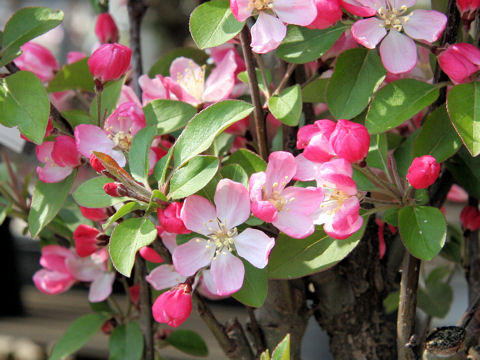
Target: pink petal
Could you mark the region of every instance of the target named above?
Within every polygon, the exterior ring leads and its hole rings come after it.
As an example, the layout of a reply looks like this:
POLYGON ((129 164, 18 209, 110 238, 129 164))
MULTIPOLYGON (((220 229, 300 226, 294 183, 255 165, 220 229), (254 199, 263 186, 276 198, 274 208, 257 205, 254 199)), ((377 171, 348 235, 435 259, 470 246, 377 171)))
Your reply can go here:
POLYGON ((80 165, 80 155, 77 150, 74 138, 67 136, 62 135, 56 137, 51 154, 54 161, 58 166, 65 167, 75 167, 80 165))
POLYGON ((148 246, 147 246, 140 248, 139 252, 142 257, 143 258, 148 261, 154 263, 162 263, 164 262, 162 257, 152 248, 148 246))
POLYGON ((187 277, 181 275, 175 271, 175 267, 172 265, 160 265, 150 272, 150 274, 146 276, 146 280, 154 289, 159 290, 170 288, 176 285, 185 281, 187 277))
POLYGON ((402 6, 407 6, 405 7, 409 8, 415 5, 416 1, 417 0, 391 0, 393 8, 397 9, 401 9, 402 6))
POLYGON ((351 13, 352 14, 363 17, 367 17, 375 15, 377 12, 376 8, 373 8, 367 7, 363 5, 359 2, 355 0, 341 0, 342 7, 347 11, 351 13))
POLYGON ((328 189, 334 189, 339 190, 349 195, 354 195, 357 193, 357 189, 355 181, 350 177, 346 176, 342 174, 325 174, 317 179, 317 186, 328 189))
POLYGON ((368 7, 368 8, 377 10, 380 8, 387 8, 386 1, 390 1, 388 0, 357 0, 357 2, 363 6, 368 7))
POLYGON ((433 10, 427 10, 417 9, 408 15, 408 20, 404 22, 403 28, 406 34, 414 39, 423 40, 431 43, 436 41, 441 35, 447 23, 447 17, 443 13, 433 10))
POLYGON ((157 75, 154 79, 149 78, 148 75, 143 75, 138 79, 139 84, 142 89, 142 93, 143 105, 145 105, 152 100, 157 99, 169 99, 168 91, 163 82, 163 78, 161 75, 157 75))
POLYGON ((352 197, 345 202, 332 219, 332 221, 325 223, 324 228, 325 232, 330 236, 336 239, 344 239, 348 237, 360 229, 363 223, 363 218, 359 214, 359 203, 357 197, 352 197))
POLYGON ((231 229, 245 222, 250 217, 250 201, 248 191, 242 184, 233 181, 229 179, 222 179, 218 184, 214 197, 214 201, 216 206, 216 217, 225 225, 227 229, 231 229))
POLYGON ((394 30, 390 30, 388 34, 382 42, 380 46, 380 52, 382 63, 389 72, 396 74, 407 72, 413 69, 417 62, 417 50, 416 45, 412 39, 394 30))
POLYGON ((40 259, 40 265, 49 270, 52 270, 64 273, 68 272, 66 265, 66 260, 76 258, 75 254, 70 250, 62 246, 58 245, 45 245, 41 250, 42 255, 40 259))
POLYGON ((205 83, 205 89, 203 93, 203 100, 206 102, 217 102, 225 99, 229 97, 233 89, 235 82, 235 70, 237 69, 237 65, 235 61, 235 51, 233 49, 227 53, 219 64, 213 69, 205 83))
POLYGON ((186 102, 192 105, 193 106, 197 106, 202 103, 201 102, 200 100, 193 96, 187 91, 178 83, 173 79, 169 77, 165 77, 164 80, 164 84, 177 99, 181 101, 186 102))
POLYGON ((288 183, 292 179, 296 172, 296 164, 295 159, 292 154, 287 152, 282 151, 278 151, 270 154, 269 159, 267 166, 266 172, 265 195, 270 198, 272 191, 281 191, 288 183))
POLYGON ((245 270, 242 261, 237 257, 233 255, 227 250, 224 250, 216 256, 212 262, 211 269, 211 273, 216 286, 217 295, 225 296, 237 292, 242 287, 243 283, 245 270))
POLYGON ((216 251, 215 244, 209 241, 199 238, 194 238, 188 242, 177 247, 172 255, 173 264, 178 273, 184 276, 189 276, 193 275, 201 268, 210 264, 216 251))
POLYGON ((176 238, 176 234, 164 231, 164 232, 160 234, 160 238, 161 238, 163 243, 171 253, 173 253, 173 252, 177 246, 176 238))
POLYGON ((193 195, 186 198, 183 205, 180 216, 184 223, 186 228, 193 231, 207 236, 219 230, 217 220, 217 211, 211 202, 205 198, 197 195, 193 195))
POLYGON ((238 21, 242 22, 248 18, 252 13, 253 7, 250 6, 250 0, 230 0, 230 7, 232 12, 234 16, 238 21))
POLYGON ((317 9, 314 0, 275 0, 273 4, 273 10, 282 21, 288 24, 292 24, 304 26, 308 25, 314 21, 317 15, 317 9))
POLYGON ((67 259, 66 263, 68 270, 76 280, 84 282, 92 282, 105 271, 100 264, 95 263, 91 258, 76 258, 74 259, 67 259))
POLYGON ((295 180, 304 181, 310 181, 315 179, 318 170, 321 164, 306 159, 304 155, 300 154, 295 158, 296 162, 296 166, 297 168, 296 173, 294 177, 295 180))
POLYGON ((60 181, 64 179, 71 174, 73 169, 69 167, 61 167, 57 166, 54 162, 47 162, 44 167, 37 167, 36 170, 39 178, 42 182, 49 183, 55 183, 60 181))
POLYGON ((383 25, 384 23, 383 21, 375 17, 371 17, 373 18, 364 19, 356 21, 352 26, 351 31, 354 38, 358 43, 370 49, 374 49, 381 40, 387 33, 383 25))
POLYGON ((324 193, 322 188, 317 188, 311 187, 303 188, 291 186, 285 189, 281 192, 281 196, 287 200, 287 203, 282 211, 283 212, 287 212, 291 211, 296 213, 300 213, 306 215, 310 215, 318 209, 324 198, 324 193))
POLYGON ((96 151, 104 153, 110 156, 122 167, 126 165, 126 159, 122 152, 114 150, 113 149, 115 145, 112 140, 110 140, 105 132, 100 128, 94 125, 82 124, 76 126, 74 132, 77 149, 83 156, 89 158, 93 151, 96 151))
POLYGON ((250 199, 253 201, 259 201, 263 200, 263 195, 262 190, 265 184, 266 180, 266 176, 265 172, 259 172, 251 175, 249 181, 249 187, 250 199))
POLYGON ((227 296, 220 296, 216 294, 217 290, 210 270, 203 270, 202 275, 199 282, 196 290, 200 292, 201 295, 209 299, 214 300, 225 298, 227 296))
POLYGON ((52 159, 51 154, 53 149, 54 143, 53 141, 45 141, 40 145, 36 146, 36 156, 39 162, 45 163, 48 162, 52 161, 52 159))
POLYGON ((304 150, 303 155, 308 160, 319 163, 329 161, 334 155, 330 144, 329 139, 324 133, 319 133, 312 137, 308 145, 304 150))
POLYGON ((98 276, 92 283, 89 290, 88 300, 92 303, 99 302, 103 301, 109 297, 112 291, 112 286, 115 279, 115 272, 104 272, 98 276))
POLYGON ((319 176, 323 176, 327 174, 346 175, 344 176, 352 177, 353 173, 353 169, 350 163, 344 159, 335 159, 328 162, 323 163, 320 167, 318 172, 319 176))
POLYGON ((269 237, 261 231, 256 229, 247 228, 234 239, 235 248, 239 256, 244 258, 257 268, 264 268, 268 263, 268 257, 275 243, 274 238, 269 237))
POLYGON ((62 273, 57 271, 53 271, 42 269, 33 274, 33 281, 38 290, 46 294, 53 295, 61 293, 66 291, 75 283, 75 279, 71 275, 67 273, 62 273))
POLYGON ((313 219, 309 215, 305 215, 300 213, 281 211, 278 216, 278 220, 272 223, 276 227, 283 232, 289 236, 295 238, 304 238, 312 234, 314 231, 313 219))
POLYGON ((287 27, 282 21, 275 17, 267 14, 261 11, 256 22, 251 29, 252 40, 251 45, 253 51, 257 53, 266 53, 277 48, 286 36, 287 27))
POLYGON ((252 201, 251 206, 251 210, 253 214, 253 215, 266 222, 273 222, 277 220, 278 216, 278 211, 273 204, 268 201, 252 201))
POLYGON ((98 248, 96 244, 96 236, 100 233, 97 229, 87 225, 79 224, 73 233, 73 238, 75 242, 75 247, 77 254, 81 257, 85 257, 89 256, 95 252, 98 248))

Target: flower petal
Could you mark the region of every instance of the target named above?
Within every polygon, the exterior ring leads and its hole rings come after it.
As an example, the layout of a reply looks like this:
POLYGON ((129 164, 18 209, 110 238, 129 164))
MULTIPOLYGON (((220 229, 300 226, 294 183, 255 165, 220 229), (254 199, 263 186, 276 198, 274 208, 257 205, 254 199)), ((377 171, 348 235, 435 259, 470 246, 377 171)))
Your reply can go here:
POLYGON ((325 222, 324 229, 327 234, 333 238, 342 240, 348 237, 360 229, 363 223, 363 218, 359 214, 359 209, 360 207, 358 199, 356 197, 352 197, 344 203, 331 220, 330 222, 325 222))
POLYGON ((403 26, 405 33, 409 36, 415 39, 422 40, 432 43, 439 39, 447 23, 447 17, 443 13, 433 10, 427 10, 417 9, 407 16, 403 26))
POLYGON ((217 220, 216 222, 217 214, 216 209, 210 201, 203 197, 197 195, 193 195, 186 198, 183 205, 180 216, 185 225, 186 228, 193 231, 207 236, 218 230, 219 230, 217 220))
POLYGON ((248 261, 254 266, 261 269, 267 265, 270 252, 275 244, 274 238, 269 237, 262 231, 255 229, 248 228, 242 232, 242 233, 235 237, 234 242, 236 251, 239 255, 248 261))
POLYGON ((214 201, 216 206, 216 217, 225 225, 227 229, 231 229, 245 222, 250 217, 250 201, 248 191, 243 184, 235 182, 229 179, 222 179, 218 184, 214 197, 214 201))
POLYGON ((253 7, 250 6, 250 0, 230 0, 230 7, 232 12, 234 16, 238 21, 242 22, 248 18, 252 13, 253 7))
POLYGON ((310 181, 315 179, 318 170, 320 166, 320 163, 313 162, 305 158, 304 154, 300 154, 295 158, 297 166, 296 173, 294 177, 295 180, 304 181, 310 181))
POLYGON ((38 290, 46 294, 53 295, 61 293, 67 291, 75 283, 75 279, 69 274, 56 271, 51 271, 46 269, 42 269, 33 274, 33 281, 38 290))
POLYGON ((273 4, 273 10, 282 21, 288 24, 293 24, 297 25, 304 26, 308 25, 314 21, 317 15, 317 9, 313 0, 275 0, 273 4))
POLYGON ((364 19, 356 21, 352 26, 351 31, 354 38, 358 43, 370 49, 374 49, 381 40, 387 33, 384 26, 383 27, 384 22, 376 17, 371 17, 373 18, 364 19))
POLYGON ((218 254, 212 262, 211 269, 211 273, 216 286, 217 294, 218 295, 224 296, 232 294, 236 292, 242 287, 244 278, 245 270, 242 261, 237 257, 233 255, 227 250, 224 250, 218 254))
POLYGON ((53 162, 48 162, 43 167, 37 166, 36 170, 40 180, 46 183, 55 183, 60 181, 64 179, 71 174, 73 169, 70 167, 62 167, 58 166, 53 162))
POLYGON ((296 164, 295 159, 292 154, 284 151, 277 151, 270 154, 266 172, 265 195, 268 199, 270 197, 273 191, 280 191, 285 188, 288 182, 292 179, 296 172, 296 164))
POLYGON ((382 42, 380 46, 380 52, 382 63, 389 72, 396 74, 407 72, 413 69, 417 62, 417 50, 416 45, 412 39, 394 30, 391 30, 382 42))
POLYGON ((295 238, 304 238, 312 234, 314 230, 313 220, 311 216, 300 213, 281 211, 278 216, 278 220, 272 223, 276 227, 283 232, 289 236, 295 238))
POLYGON ((115 272, 104 272, 98 276, 92 283, 89 290, 88 301, 94 303, 103 301, 109 297, 112 291, 112 286, 115 279, 115 272))
POLYGON ((193 275, 201 268, 210 264, 215 253, 215 245, 205 239, 195 238, 188 242, 177 247, 172 254, 173 265, 178 273, 184 276, 189 276, 193 275))
POLYGON ((205 85, 205 89, 203 93, 203 100, 206 102, 217 102, 225 99, 229 97, 235 84, 235 70, 237 69, 237 65, 235 61, 235 51, 231 50, 224 56, 222 60, 212 71, 206 81, 205 85))
POLYGON ((261 11, 256 22, 251 29, 252 40, 251 45, 253 51, 257 53, 266 53, 277 48, 286 36, 287 27, 282 21, 275 17, 267 14, 261 11))
POLYGON ((146 276, 146 280, 155 290, 160 290, 172 287, 176 285, 185 281, 187 277, 181 275, 175 271, 175 267, 172 265, 168 265, 164 264, 166 265, 161 265, 152 270, 149 275, 146 276))
POLYGON ((318 209, 324 198, 324 193, 322 188, 309 187, 305 188, 290 186, 281 192, 281 196, 284 197, 287 202, 283 210, 287 212, 291 211, 296 213, 300 213, 306 215, 310 215, 318 209))

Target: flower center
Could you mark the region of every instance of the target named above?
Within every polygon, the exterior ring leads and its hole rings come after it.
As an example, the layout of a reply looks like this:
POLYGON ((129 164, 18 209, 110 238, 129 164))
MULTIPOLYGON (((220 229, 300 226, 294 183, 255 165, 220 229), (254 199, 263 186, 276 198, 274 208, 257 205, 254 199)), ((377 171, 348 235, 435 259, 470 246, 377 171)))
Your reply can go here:
POLYGON ((328 196, 328 200, 326 200, 322 203, 321 207, 329 207, 330 209, 326 214, 331 215, 338 212, 338 211, 343 205, 351 196, 340 190, 336 189, 334 189, 328 196), (335 206, 334 208, 332 207, 335 206))
POLYGON ((116 147, 124 151, 128 151, 130 149, 132 142, 133 137, 130 132, 127 133, 123 131, 120 131, 113 134, 108 135, 112 140, 114 142, 115 146, 116 147))
POLYGON ((384 21, 384 24, 382 24, 387 30, 392 29, 400 32, 403 28, 403 24, 408 21, 409 16, 402 16, 407 11, 407 7, 403 4, 400 9, 390 8, 386 8, 380 7, 377 12, 377 17, 384 21))
MULTIPOLYGON (((206 246, 211 246, 212 241, 216 248, 215 256, 224 251, 225 250, 232 252, 234 248, 234 240, 238 233, 237 228, 229 229, 217 218, 216 220, 218 227, 212 227, 205 224, 204 225, 211 233, 208 239, 208 245, 206 246)), ((208 222, 214 222, 212 219, 208 222)))
POLYGON ((205 65, 201 67, 196 71, 195 65, 193 61, 189 61, 189 67, 185 68, 184 73, 177 73, 177 83, 181 85, 185 90, 197 100, 202 101, 203 94, 204 90, 205 74, 205 65))
POLYGON ((275 0, 250 0, 248 7, 249 10, 252 9, 258 12, 268 10, 272 10, 273 8, 273 1, 275 0))

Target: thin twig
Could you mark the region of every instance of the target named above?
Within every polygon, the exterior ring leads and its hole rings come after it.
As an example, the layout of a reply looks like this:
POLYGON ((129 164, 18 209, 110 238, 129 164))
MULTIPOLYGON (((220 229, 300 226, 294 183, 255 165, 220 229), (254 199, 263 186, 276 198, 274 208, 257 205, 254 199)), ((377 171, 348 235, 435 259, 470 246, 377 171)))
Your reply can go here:
POLYGON ((272 94, 272 96, 278 95, 284 88, 287 84, 294 70, 296 69, 297 65, 298 64, 289 63, 285 72, 279 84, 275 90, 272 94))
POLYGON ((255 58, 260 70, 264 84, 265 84, 267 101, 271 97, 270 84, 267 79, 265 68, 263 61, 260 55, 256 53, 254 53, 255 58))
POLYGON ((128 0, 127 6, 129 19, 130 31, 130 44, 132 52, 132 78, 134 90, 138 97, 141 99, 142 91, 139 84, 138 79, 142 75, 143 71, 142 63, 140 34, 141 30, 141 23, 147 9, 147 6, 143 0, 128 0))
POLYGON ((266 349, 264 338, 262 334, 262 331, 259 325, 255 316, 254 310, 251 306, 246 306, 250 321, 251 332, 252 332, 254 338, 256 349, 256 353, 257 351, 256 357, 259 358, 261 353, 266 349))
POLYGON ((266 161, 268 157, 268 153, 265 118, 260 97, 260 93, 257 80, 253 55, 250 45, 251 38, 250 31, 246 24, 240 33, 241 44, 249 81, 249 87, 254 107, 254 118, 256 134, 260 156, 266 161))
POLYGON ((10 161, 5 153, 2 150, 1 154, 4 161, 7 167, 8 172, 11 179, 11 187, 14 193, 17 198, 18 202, 22 209, 27 210, 26 203, 25 205, 25 200, 23 199, 19 189, 18 186, 19 183, 16 175, 12 168, 10 161))
POLYGON ((147 275, 147 269, 145 260, 139 255, 136 256, 136 271, 138 271, 139 277, 138 275, 140 286, 140 320, 143 330, 145 345, 144 360, 155 360, 154 342, 153 319, 152 311, 151 290, 145 279, 147 275))

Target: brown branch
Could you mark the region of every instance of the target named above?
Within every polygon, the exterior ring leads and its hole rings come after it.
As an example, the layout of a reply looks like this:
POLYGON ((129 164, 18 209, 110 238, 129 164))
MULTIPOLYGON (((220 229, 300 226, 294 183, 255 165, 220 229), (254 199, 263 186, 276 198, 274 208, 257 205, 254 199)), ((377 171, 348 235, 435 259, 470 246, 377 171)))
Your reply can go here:
POLYGON ((140 293, 140 321, 142 328, 145 342, 144 355, 144 360, 155 360, 154 340, 153 319, 152 312, 151 289, 145 279, 147 275, 147 269, 145 260, 139 255, 137 255, 136 262, 136 269, 139 273, 140 293))
POLYGON ((262 352, 266 349, 265 340, 263 336, 262 330, 259 325, 254 312, 254 308, 247 306, 246 306, 250 321, 250 328, 252 335, 253 335, 256 348, 256 358, 259 358, 262 352))
POLYGON ((128 0, 127 6, 129 19, 130 30, 130 45, 132 52, 132 70, 133 68, 132 77, 134 90, 138 97, 141 98, 142 92, 138 80, 143 73, 141 49, 141 40, 140 36, 141 30, 141 23, 147 9, 147 6, 143 0, 128 0))
POLYGON ((250 31, 246 24, 240 33, 241 45, 249 80, 249 87, 254 107, 254 118, 256 135, 260 155, 265 161, 268 157, 268 151, 266 130, 265 115, 263 110, 260 96, 260 92, 256 75, 254 59, 252 51, 250 47, 251 38, 250 31))

